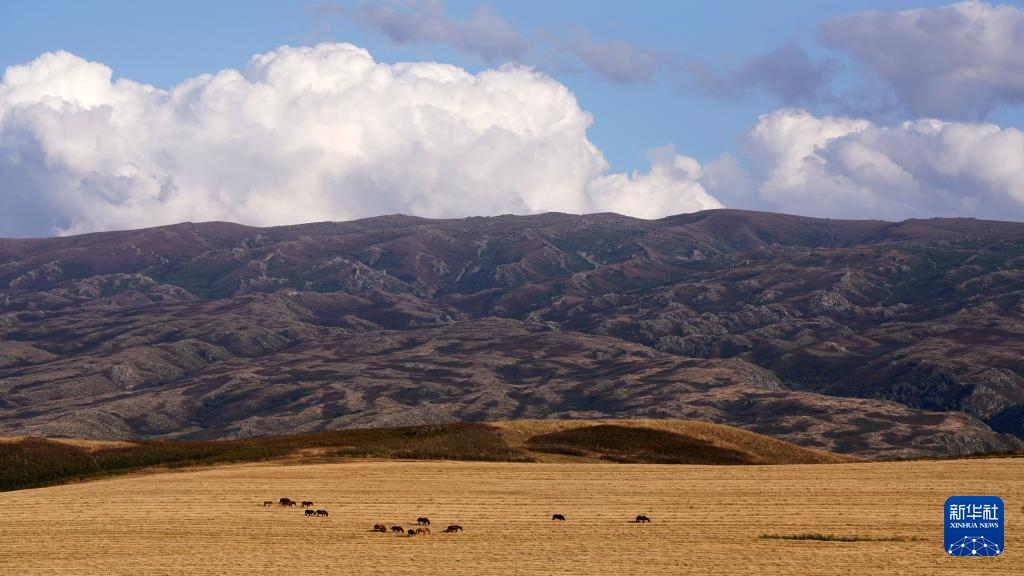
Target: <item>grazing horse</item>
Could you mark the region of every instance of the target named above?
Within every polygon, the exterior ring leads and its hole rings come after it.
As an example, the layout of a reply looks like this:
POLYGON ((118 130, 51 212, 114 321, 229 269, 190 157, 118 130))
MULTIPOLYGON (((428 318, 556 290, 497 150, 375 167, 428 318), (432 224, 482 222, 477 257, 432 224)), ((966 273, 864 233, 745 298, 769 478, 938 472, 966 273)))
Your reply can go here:
POLYGON ((312 507, 314 504, 314 502, 310 501, 303 501, 302 500, 301 505, 303 508, 312 507))
POLYGON ((638 515, 635 519, 636 524, 637 523, 650 523, 651 519, 645 515, 638 515))
POLYGON ((295 506, 298 504, 296 502, 288 498, 282 498, 279 500, 279 504, 284 507, 290 507, 295 506))
POLYGON ((462 531, 464 529, 459 525, 450 525, 446 528, 445 532, 451 533, 458 532, 462 531))
POLYGON ((307 509, 306 511, 305 509, 304 515, 308 517, 313 516, 316 514, 314 510, 307 509))
POLYGON ((425 517, 421 517, 417 519, 417 524, 420 525, 430 525, 430 519, 425 517))
POLYGON ((396 533, 399 534, 404 533, 404 529, 400 526, 396 525, 391 527, 391 529, 392 533, 396 533))
POLYGON ((267 500, 263 502, 263 506, 266 507, 267 507, 273 506, 273 501, 269 500, 267 500))
POLYGON ((321 516, 326 517, 329 515, 327 510, 319 509, 315 511, 315 515, 319 517, 321 516))
POLYGON ((416 535, 417 534, 430 534, 430 529, 427 527, 420 527, 415 530, 416 535))
POLYGON ((566 519, 564 515, 560 514, 553 514, 552 516, 552 520, 555 521, 565 521, 566 519))
POLYGON ((417 533, 418 532, 410 528, 407 532, 407 535, 411 537, 411 536, 415 536, 417 533))
POLYGON ((387 533, 387 528, 385 525, 381 524, 375 524, 373 528, 373 532, 376 532, 387 533))

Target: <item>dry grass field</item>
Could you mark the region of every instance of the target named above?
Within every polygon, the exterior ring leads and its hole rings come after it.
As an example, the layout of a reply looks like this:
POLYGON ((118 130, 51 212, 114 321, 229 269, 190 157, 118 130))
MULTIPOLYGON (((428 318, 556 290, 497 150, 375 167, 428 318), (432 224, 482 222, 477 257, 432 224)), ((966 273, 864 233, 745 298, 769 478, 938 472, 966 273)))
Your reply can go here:
POLYGON ((1024 458, 959 461, 755 466, 619 465, 615 464, 356 461, 324 464, 258 463, 129 476, 55 487, 0 493, 0 575, 348 574, 627 574, 1024 574, 1024 458), (980 493, 1000 495, 1006 504, 1007 552, 999 558, 948 558, 942 551, 942 504, 947 495, 980 493), (760 540, 762 533, 792 534, 804 532, 907 538, 903 541, 836 542, 760 540), (434 534, 410 538, 369 532, 374 523, 413 525, 418 515, 432 518, 434 534), (299 509, 263 508, 261 502, 280 498, 311 499, 331 513, 329 518, 305 518, 299 509), (449 522, 463 525, 464 533, 438 533, 449 522), (628 521, 642 512, 654 520, 641 526, 628 521), (551 513, 566 514, 568 522, 551 522, 551 513))

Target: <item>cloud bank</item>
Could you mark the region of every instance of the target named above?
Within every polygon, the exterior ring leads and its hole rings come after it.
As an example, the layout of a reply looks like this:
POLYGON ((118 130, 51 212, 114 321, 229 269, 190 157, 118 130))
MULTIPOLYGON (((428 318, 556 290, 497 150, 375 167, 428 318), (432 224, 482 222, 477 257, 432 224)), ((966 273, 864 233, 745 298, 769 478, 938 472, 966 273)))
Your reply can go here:
POLYGON ((911 115, 961 119, 983 119, 991 110, 1001 105, 1024 103, 1024 9, 1005 5, 995 6, 980 2, 963 2, 943 7, 886 12, 872 11, 836 18, 825 22, 820 26, 819 39, 825 46, 845 52, 885 82, 911 115))
POLYGON ((187 221, 225 220, 260 225, 351 219, 395 212, 437 217, 556 211, 579 213, 611 211, 644 218, 729 206, 829 217, 902 219, 910 217, 961 216, 1024 220, 1024 132, 991 124, 918 119, 889 126, 857 117, 816 116, 800 108, 785 108, 762 116, 739 140, 737 153, 704 165, 669 148, 653 150, 648 172, 612 173, 600 150, 586 136, 592 119, 563 84, 529 68, 509 65, 476 73, 439 63, 378 63, 364 50, 349 44, 323 44, 313 47, 285 47, 253 57, 243 70, 226 70, 190 78, 166 90, 114 77, 109 67, 63 52, 46 53, 26 65, 8 67, 0 83, 0 236, 34 236, 150 226, 187 221))
POLYGON ((756 124, 742 138, 740 149, 749 171, 734 158, 726 156, 705 168, 702 184, 720 197, 775 211, 830 217, 903 219, 912 217, 971 216, 998 219, 1024 219, 1024 131, 987 124, 948 122, 931 119, 912 120, 895 126, 879 126, 867 120, 839 117, 817 117, 801 109, 783 109, 760 117, 756 124))
POLYGON ((188 79, 166 91, 125 79, 112 80, 111 68, 64 52, 46 53, 29 64, 7 68, 0 88, 0 236, 28 236, 140 227, 186 221, 227 220, 256 225, 347 219, 397 212, 433 217, 556 211, 579 213, 607 211, 650 217, 722 206, 698 183, 702 171, 694 160, 663 150, 653 156, 650 173, 609 174, 606 160, 585 134, 592 120, 565 85, 525 67, 507 66, 474 74, 453 66, 434 63, 379 64, 364 50, 348 44, 323 44, 313 47, 285 47, 253 57, 243 70, 225 70, 188 79))

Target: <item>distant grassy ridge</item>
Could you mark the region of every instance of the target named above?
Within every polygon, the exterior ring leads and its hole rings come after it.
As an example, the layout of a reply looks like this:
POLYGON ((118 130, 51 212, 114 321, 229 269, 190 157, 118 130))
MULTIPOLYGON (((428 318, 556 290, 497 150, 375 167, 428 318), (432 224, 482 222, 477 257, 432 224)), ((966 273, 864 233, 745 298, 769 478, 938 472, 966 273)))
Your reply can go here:
POLYGON ((37 487, 155 467, 178 467, 281 459, 303 453, 324 457, 369 457, 403 459, 441 459, 491 461, 530 461, 526 454, 508 447, 496 429, 484 424, 455 423, 451 424, 412 427, 346 430, 294 436, 264 437, 240 440, 212 441, 143 441, 122 447, 91 447, 82 442, 69 443, 59 439, 26 438, 15 442, 0 443, 0 491, 37 487))
POLYGON ((601 420, 520 420, 495 423, 510 446, 531 452, 537 459, 547 461, 572 461, 587 460, 632 463, 700 464, 807 464, 856 462, 856 458, 801 447, 776 439, 730 426, 691 420, 657 419, 601 420))
POLYGON ((519 421, 499 423, 456 423, 410 427, 343 430, 302 435, 219 441, 186 441, 92 442, 59 439, 21 438, 0 442, 0 491, 39 487, 157 467, 169 468, 292 458, 366 458, 488 461, 561 461, 693 464, 778 464, 846 462, 852 459, 807 449, 725 426, 683 421, 519 421))
POLYGON ((578 456, 595 455, 601 459, 622 463, 697 464, 751 464, 756 463, 752 455, 734 449, 717 446, 710 442, 685 436, 680 434, 656 429, 608 424, 602 424, 532 436, 526 444, 533 451, 578 456))

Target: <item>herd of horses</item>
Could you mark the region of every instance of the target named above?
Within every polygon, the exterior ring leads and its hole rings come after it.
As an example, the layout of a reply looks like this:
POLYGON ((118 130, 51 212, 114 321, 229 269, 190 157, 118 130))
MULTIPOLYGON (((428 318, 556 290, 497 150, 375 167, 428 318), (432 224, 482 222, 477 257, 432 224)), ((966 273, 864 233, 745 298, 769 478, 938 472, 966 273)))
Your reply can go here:
MULTIPOLYGON (((417 518, 417 528, 405 530, 401 525, 394 525, 390 527, 390 532, 397 535, 406 534, 407 536, 428 535, 432 532, 429 527, 431 523, 429 518, 423 517, 417 518)), ((443 532, 448 533, 454 533, 464 531, 461 525, 448 525, 443 532)), ((387 525, 378 523, 374 525, 372 531, 382 533, 388 533, 387 525)))
MULTIPOLYGON (((420 517, 416 520, 417 528, 405 530, 401 525, 393 525, 389 528, 391 533, 399 535, 405 534, 410 537, 420 535, 427 535, 431 533, 430 527, 431 521, 426 517, 420 517)), ((328 511, 323 509, 312 509, 314 501, 303 501, 299 503, 286 497, 279 498, 278 505, 282 507, 291 507, 300 506, 305 509, 304 515, 308 517, 329 517, 328 511)), ((463 532, 463 526, 453 524, 448 526, 443 532, 448 533, 463 532)), ((373 526, 372 531, 387 534, 389 530, 385 524, 378 523, 373 526)), ((650 523, 651 519, 645 515, 637 515, 634 520, 635 524, 650 523)), ((566 522, 566 517, 562 514, 552 514, 552 521, 566 522)), ((267 507, 275 506, 272 500, 265 500, 262 506, 267 507)))
MULTIPOLYGON (((303 514, 308 517, 329 517, 328 511, 323 509, 311 509, 316 504, 312 501, 303 501, 300 503, 286 497, 279 499, 277 504, 281 507, 289 508, 299 506, 305 509, 303 514)), ((391 526, 390 531, 396 534, 405 534, 409 536, 424 535, 432 533, 429 527, 431 523, 428 517, 421 517, 417 519, 417 528, 405 530, 402 526, 398 525, 391 526)), ((442 532, 451 533, 462 532, 464 527, 454 524, 449 526, 442 532)), ((383 524, 375 524, 372 531, 377 532, 387 533, 389 529, 383 524)), ((264 507, 272 507, 276 504, 271 500, 266 500, 262 502, 264 507)))
MULTIPOLYGON (((304 515, 308 517, 328 517, 329 515, 328 511, 323 509, 310 509, 315 503, 311 501, 301 501, 301 507, 305 509, 304 515)), ((289 498, 281 498, 277 503, 282 507, 294 507, 300 504, 289 498)), ((274 505, 273 501, 267 500, 263 502, 263 507, 270 507, 274 505)))

